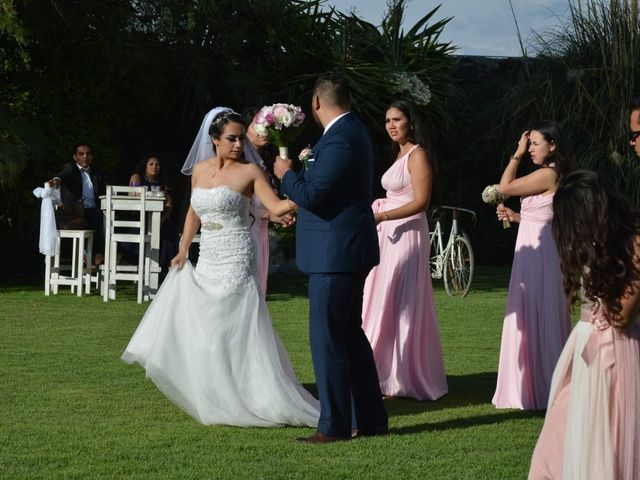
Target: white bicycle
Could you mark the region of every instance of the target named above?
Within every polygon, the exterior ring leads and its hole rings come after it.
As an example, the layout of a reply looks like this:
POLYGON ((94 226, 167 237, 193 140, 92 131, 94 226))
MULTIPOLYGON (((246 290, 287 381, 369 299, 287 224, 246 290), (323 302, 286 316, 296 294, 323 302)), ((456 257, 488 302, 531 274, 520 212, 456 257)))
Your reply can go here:
POLYGON ((430 246, 431 250, 430 263, 431 275, 433 279, 443 278, 446 292, 451 296, 458 296, 465 297, 468 293, 473 279, 474 269, 474 256, 471 244, 467 235, 458 225, 459 213, 467 213, 471 215, 475 224, 476 215, 474 211, 462 208, 447 206, 441 206, 429 212, 430 223, 435 224, 430 234, 430 246), (443 243, 443 231, 441 221, 441 217, 450 210, 452 219, 449 237, 445 246, 443 243))

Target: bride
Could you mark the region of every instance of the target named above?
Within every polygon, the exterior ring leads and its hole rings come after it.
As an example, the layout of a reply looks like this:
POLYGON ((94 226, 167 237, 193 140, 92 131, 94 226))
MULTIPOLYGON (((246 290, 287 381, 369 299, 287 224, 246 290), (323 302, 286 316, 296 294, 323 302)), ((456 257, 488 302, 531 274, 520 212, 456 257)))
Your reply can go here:
POLYGON ((139 362, 148 375, 165 395, 201 423, 272 427, 282 425, 317 426, 320 404, 298 382, 283 346, 273 327, 265 301, 259 290, 256 274, 249 213, 251 198, 254 192, 266 208, 275 215, 282 215, 297 208, 292 201, 278 199, 259 166, 243 160, 244 126, 240 115, 226 108, 217 108, 208 113, 183 168, 183 173, 192 173, 191 205, 186 216, 179 253, 171 262, 172 267, 121 358, 128 363, 139 362), (197 266, 193 268, 187 258, 189 247, 199 227, 201 231, 200 255, 197 266), (209 158, 214 150, 215 158, 209 158))

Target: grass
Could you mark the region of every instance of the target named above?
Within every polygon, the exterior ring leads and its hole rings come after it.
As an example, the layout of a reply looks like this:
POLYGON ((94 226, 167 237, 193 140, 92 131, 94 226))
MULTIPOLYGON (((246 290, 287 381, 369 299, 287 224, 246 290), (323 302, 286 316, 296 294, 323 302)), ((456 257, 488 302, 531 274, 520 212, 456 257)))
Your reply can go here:
MULTIPOLYGON (((449 298, 436 280, 435 293, 450 393, 436 402, 419 402, 407 399, 386 400, 392 434, 384 438, 366 438, 340 444, 308 445, 294 443, 294 437, 313 433, 313 429, 286 427, 271 429, 201 426, 166 399, 144 375, 143 369, 118 360, 147 306, 136 304, 133 291, 119 294, 118 300, 104 304, 99 296, 76 298, 66 292, 46 298, 40 286, 0 287, 0 478, 64 479, 171 479, 238 478, 257 479, 332 478, 525 479, 530 458, 543 419, 540 413, 494 409, 490 402, 495 384, 502 320, 509 270, 502 268, 481 268, 467 299, 449 298)), ((289 353, 300 380, 314 392, 306 323, 306 277, 281 276, 270 279, 269 306, 275 325, 289 353)))

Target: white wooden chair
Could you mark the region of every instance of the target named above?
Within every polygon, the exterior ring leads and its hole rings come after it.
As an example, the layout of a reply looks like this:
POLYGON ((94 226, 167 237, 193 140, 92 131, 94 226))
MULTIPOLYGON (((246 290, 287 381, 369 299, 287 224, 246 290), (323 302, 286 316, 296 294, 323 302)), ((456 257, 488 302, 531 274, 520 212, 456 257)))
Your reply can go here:
POLYGON ((103 271, 103 300, 115 299, 115 287, 118 280, 133 281, 137 283, 137 302, 140 303, 149 298, 150 268, 150 253, 151 235, 147 232, 148 228, 146 217, 146 187, 112 186, 107 186, 106 199, 105 230, 105 259, 103 271), (138 265, 126 265, 118 264, 118 247, 119 243, 133 243, 138 245, 138 265), (117 218, 124 212, 129 212, 127 218, 117 218))
POLYGON ((94 230, 57 230, 55 252, 54 256, 45 256, 45 295, 57 294, 59 285, 71 286, 71 291, 80 297, 83 293, 90 294, 92 277, 91 273, 92 269, 93 238, 94 230), (61 263, 61 243, 63 239, 70 239, 72 244, 71 264, 61 263))

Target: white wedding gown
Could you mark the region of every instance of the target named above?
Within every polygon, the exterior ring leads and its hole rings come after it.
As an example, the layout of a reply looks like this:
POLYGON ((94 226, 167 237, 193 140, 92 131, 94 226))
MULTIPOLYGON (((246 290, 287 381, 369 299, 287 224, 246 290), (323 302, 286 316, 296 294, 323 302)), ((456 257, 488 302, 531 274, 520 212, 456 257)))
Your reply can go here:
POLYGON ((273 327, 265 301, 259 292, 255 271, 254 251, 249 228, 250 198, 225 186, 207 189, 197 188, 192 191, 191 204, 202 223, 199 259, 195 270, 188 261, 182 270, 171 269, 133 336, 121 359, 129 363, 138 362, 146 369, 146 373, 166 396, 203 424, 273 427, 281 424, 316 427, 319 415, 319 402, 299 384, 283 346, 273 327))

